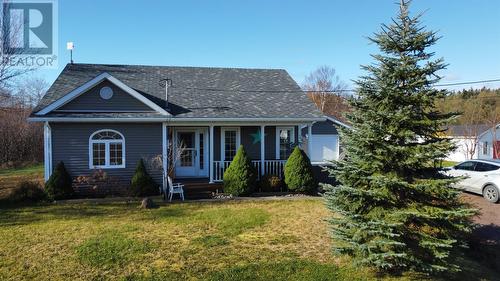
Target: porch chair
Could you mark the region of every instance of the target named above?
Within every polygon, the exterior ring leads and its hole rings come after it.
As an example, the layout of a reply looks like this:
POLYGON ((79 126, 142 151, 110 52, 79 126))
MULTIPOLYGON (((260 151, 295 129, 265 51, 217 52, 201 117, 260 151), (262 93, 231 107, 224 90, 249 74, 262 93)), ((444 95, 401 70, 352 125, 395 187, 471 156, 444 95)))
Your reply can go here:
POLYGON ((164 190, 164 199, 166 200, 167 195, 171 203, 173 196, 175 193, 180 194, 180 198, 184 201, 184 189, 183 191, 184 184, 178 183, 173 183, 171 177, 169 176, 167 176, 168 194, 164 190))

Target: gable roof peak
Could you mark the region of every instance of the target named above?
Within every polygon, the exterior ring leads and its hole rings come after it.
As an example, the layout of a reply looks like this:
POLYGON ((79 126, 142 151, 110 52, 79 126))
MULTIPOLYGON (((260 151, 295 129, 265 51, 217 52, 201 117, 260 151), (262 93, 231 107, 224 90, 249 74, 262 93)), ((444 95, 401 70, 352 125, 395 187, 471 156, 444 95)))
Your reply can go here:
POLYGON ((138 100, 142 102, 154 110, 161 114, 166 115, 170 115, 169 113, 159 106, 148 99, 138 92, 127 85, 110 74, 106 72, 103 72, 90 80, 68 93, 62 96, 45 107, 36 112, 36 115, 44 115, 68 103, 89 90, 93 87, 105 80, 107 80, 111 83, 118 87, 138 100))

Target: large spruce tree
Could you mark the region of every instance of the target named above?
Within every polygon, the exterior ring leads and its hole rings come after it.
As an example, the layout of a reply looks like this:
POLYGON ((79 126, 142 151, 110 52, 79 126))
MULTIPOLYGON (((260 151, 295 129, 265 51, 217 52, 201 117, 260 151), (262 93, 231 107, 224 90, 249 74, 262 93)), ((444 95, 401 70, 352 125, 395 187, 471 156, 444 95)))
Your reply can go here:
POLYGON ((373 55, 375 64, 361 67, 368 73, 357 81, 357 94, 350 102, 353 110, 347 117, 353 129, 343 130, 341 138, 345 146, 346 157, 330 171, 340 183, 335 187, 327 186, 328 191, 325 195, 327 207, 334 212, 331 224, 336 252, 350 254, 357 263, 370 265, 389 272, 400 272, 408 269, 431 272, 458 270, 452 252, 465 244, 465 235, 471 228, 470 218, 474 212, 458 200, 458 192, 451 187, 453 179, 442 177, 436 164, 454 147, 448 139, 439 137, 452 115, 435 111, 434 102, 445 95, 444 91, 432 87, 440 79, 438 72, 446 67, 442 59, 432 59, 433 53, 427 50, 438 40, 436 33, 424 30, 419 21, 420 16, 409 16, 408 1, 401 1, 399 14, 390 25, 382 25, 381 31, 369 39, 379 47, 380 54, 373 55))

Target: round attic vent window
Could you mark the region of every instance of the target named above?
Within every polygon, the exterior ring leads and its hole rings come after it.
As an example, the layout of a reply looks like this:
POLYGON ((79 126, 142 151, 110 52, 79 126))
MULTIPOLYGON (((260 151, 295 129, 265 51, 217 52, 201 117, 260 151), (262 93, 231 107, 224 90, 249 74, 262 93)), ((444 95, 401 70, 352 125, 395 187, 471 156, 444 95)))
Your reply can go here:
POLYGON ((100 89, 100 97, 103 99, 108 100, 112 98, 113 94, 113 90, 109 87, 108 88, 107 86, 100 89))

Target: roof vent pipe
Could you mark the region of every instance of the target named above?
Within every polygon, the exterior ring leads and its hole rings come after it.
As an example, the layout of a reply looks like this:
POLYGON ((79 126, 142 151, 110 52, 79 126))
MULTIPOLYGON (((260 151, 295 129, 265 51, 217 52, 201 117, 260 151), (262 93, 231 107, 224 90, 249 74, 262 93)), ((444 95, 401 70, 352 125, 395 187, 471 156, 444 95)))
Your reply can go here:
POLYGON ((169 105, 168 98, 169 100, 169 87, 173 86, 172 85, 172 80, 168 78, 165 78, 160 80, 160 86, 164 86, 165 88, 165 108, 168 109, 169 105))

